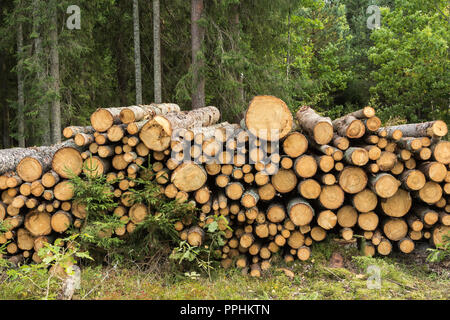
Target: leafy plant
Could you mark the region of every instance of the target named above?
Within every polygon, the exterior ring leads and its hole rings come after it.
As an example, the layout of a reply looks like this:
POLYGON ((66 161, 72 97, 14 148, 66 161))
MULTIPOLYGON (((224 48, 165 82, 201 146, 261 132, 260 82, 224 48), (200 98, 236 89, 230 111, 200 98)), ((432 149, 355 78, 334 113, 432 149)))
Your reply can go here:
POLYGON ((427 257, 427 261, 432 262, 440 262, 444 260, 445 258, 450 257, 450 232, 447 234, 443 235, 443 239, 442 243, 440 243, 436 244, 436 248, 429 248, 426 250, 430 252, 427 257))
MULTIPOLYGON (((44 300, 57 298, 56 297, 61 286, 61 282, 65 277, 73 275, 74 271, 73 267, 79 259, 86 259, 93 260, 87 252, 81 250, 81 246, 77 239, 80 234, 74 234, 62 239, 60 238, 53 243, 44 243, 44 246, 37 252, 42 262, 33 264, 26 264, 16 267, 12 267, 10 263, 4 259, 0 259, 0 269, 4 269, 7 277, 6 281, 13 282, 15 290, 19 291, 28 286, 27 283, 31 283, 36 294, 43 297, 44 300)), ((0 247, 0 254, 4 253, 5 244, 0 247)))

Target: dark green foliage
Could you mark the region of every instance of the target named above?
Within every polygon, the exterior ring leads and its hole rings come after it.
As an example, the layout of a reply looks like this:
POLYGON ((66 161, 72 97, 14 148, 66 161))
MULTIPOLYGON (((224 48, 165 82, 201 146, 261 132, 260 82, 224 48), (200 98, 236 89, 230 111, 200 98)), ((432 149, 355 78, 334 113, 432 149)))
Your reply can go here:
MULTIPOLYGON (((440 118, 449 122, 448 104, 449 98, 448 20, 449 10, 448 1, 392 0, 265 0, 253 1, 231 0, 205 1, 204 15, 200 22, 206 31, 204 44, 201 51, 205 64, 202 72, 206 79, 206 104, 219 106, 224 120, 237 122, 253 96, 263 94, 275 95, 286 101, 293 112, 302 104, 311 105, 333 118, 368 104, 378 107, 382 120, 398 117, 413 122, 440 118), (367 29, 368 5, 378 5, 381 9, 381 29, 373 30, 367 29)), ((103 0, 81 0, 76 3, 81 9, 81 30, 68 30, 65 25, 68 15, 65 10, 72 1, 58 1, 58 41, 60 60, 62 125, 87 125, 91 113, 98 107, 109 107, 135 104, 132 5, 131 1, 103 0)), ((37 72, 48 69, 51 2, 41 0, 38 12, 43 50, 42 58, 34 55, 32 24, 33 9, 31 0, 9 0, 0 4, 0 79, 1 83, 0 96, 2 147, 17 145, 17 84, 16 67, 20 58, 24 65, 26 140, 27 145, 39 144, 42 131, 38 119, 40 106, 53 100, 56 95, 48 85, 52 80, 48 75, 41 81, 36 81, 37 72), (19 22, 23 26, 24 48, 22 57, 17 56, 16 33, 19 22)), ((185 0, 161 1, 161 41, 163 102, 177 102, 183 109, 191 109, 191 62, 190 9, 185 0)), ((153 54, 152 1, 140 1, 140 17, 143 95, 144 103, 153 101, 153 54)))

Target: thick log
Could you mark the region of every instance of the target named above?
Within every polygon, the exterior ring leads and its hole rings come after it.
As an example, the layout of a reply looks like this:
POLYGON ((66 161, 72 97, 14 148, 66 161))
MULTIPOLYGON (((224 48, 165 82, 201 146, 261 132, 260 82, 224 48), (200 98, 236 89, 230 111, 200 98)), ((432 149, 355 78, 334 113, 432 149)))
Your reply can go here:
POLYGON ((369 185, 374 192, 379 196, 383 198, 389 198, 393 196, 397 192, 400 182, 391 175, 386 173, 382 173, 377 175, 373 176, 369 179, 369 185))
POLYGON ((386 220, 383 224, 383 231, 386 237, 390 240, 394 241, 398 241, 405 237, 406 237, 408 230, 408 226, 404 219, 396 218, 391 218, 386 220))
POLYGON ((426 177, 432 181, 437 182, 442 182, 447 176, 447 168, 445 168, 445 165, 439 162, 433 161, 428 161, 430 162, 425 162, 421 164, 418 168, 426 177))
MULTIPOLYGON (((296 187, 297 183, 298 180, 296 175, 292 169, 287 170, 285 169, 280 169, 276 174, 271 177, 271 182, 273 186, 278 192, 283 193, 287 193, 291 191, 296 187)), ((255 182, 257 178, 255 174, 255 182)))
POLYGON ((92 126, 69 126, 63 129, 63 136, 68 139, 73 138, 78 134, 82 133, 85 134, 92 134, 96 131, 95 130, 92 126))
POLYGON ((56 151, 51 161, 52 170, 57 173, 60 177, 65 178, 69 178, 71 174, 78 175, 80 174, 82 170, 83 160, 80 151, 75 147, 69 146, 65 146, 56 151))
POLYGON ((355 117, 350 115, 346 115, 333 121, 332 124, 335 131, 341 136, 347 137, 353 139, 360 138, 364 135, 365 131, 365 126, 363 122, 355 117))
POLYGON ((338 185, 332 185, 330 186, 323 186, 319 198, 319 202, 324 208, 332 210, 339 208, 343 203, 345 198, 343 189, 338 185))
POLYGON ((379 220, 379 218, 377 214, 373 212, 365 212, 367 213, 362 213, 358 215, 358 225, 362 230, 369 231, 375 231, 378 226, 379 220))
POLYGON ((190 129, 196 127, 205 127, 215 124, 220 119, 220 112, 216 107, 211 106, 197 109, 187 112, 169 113, 163 116, 159 115, 148 121, 142 128, 139 134, 139 137, 144 144, 151 150, 158 151, 162 151, 168 148, 170 144, 172 135, 176 130, 180 131, 182 129, 190 129))
POLYGON ((381 199, 381 207, 384 213, 389 216, 394 217, 402 217, 408 213, 411 208, 412 204, 412 199, 410 193, 400 188, 398 190, 391 198, 381 199))
POLYGON ((317 163, 314 157, 313 156, 304 154, 296 159, 293 167, 297 175, 302 178, 308 178, 312 177, 316 174, 317 170, 317 163))
POLYGON ((337 213, 337 221, 340 226, 344 228, 351 228, 356 225, 358 219, 358 215, 357 211, 351 206, 347 205, 340 208, 337 213))
POLYGON ((355 194, 365 189, 368 181, 367 175, 363 169, 356 167, 349 166, 344 168, 339 174, 339 184, 344 191, 351 194, 355 194))
POLYGON ((316 180, 312 179, 308 179, 304 180, 299 183, 297 188, 299 193, 303 198, 308 199, 317 199, 320 195, 321 191, 321 187, 319 183, 316 180))
POLYGON ((350 147, 345 151, 344 158, 346 162, 352 165, 360 166, 364 166, 369 160, 369 155, 368 151, 363 148, 355 147, 350 147))
POLYGON ((255 96, 251 101, 247 109, 244 120, 246 129, 254 136, 267 141, 275 141, 283 138, 292 130, 293 124, 293 118, 291 112, 284 101, 273 96, 255 96))
POLYGON ((207 174, 205 170, 200 166, 192 162, 185 162, 176 168, 173 172, 171 176, 171 182, 176 186, 178 190, 184 191, 186 192, 195 191, 201 188, 205 183, 207 179, 207 174))
POLYGON ((437 121, 432 121, 428 122, 411 124, 406 124, 395 126, 386 127, 389 131, 398 130, 402 132, 404 137, 422 137, 426 136, 431 137, 435 136, 442 137, 446 135, 448 131, 447 126, 445 122, 440 120, 435 120, 437 121))
POLYGON ((151 119, 158 115, 162 115, 167 114, 173 112, 180 112, 180 108, 177 104, 169 103, 163 103, 159 104, 153 103, 155 104, 146 105, 130 106, 122 109, 119 115, 121 122, 127 124, 134 122, 140 121, 146 119, 151 119))
POLYGON ((296 118, 301 128, 311 136, 317 144, 322 145, 328 144, 332 140, 333 136, 333 126, 330 118, 326 117, 323 117, 318 114, 311 108, 307 106, 302 106, 296 114, 296 118))
POLYGON ((307 151, 308 147, 308 141, 304 135, 299 132, 294 131, 294 132, 289 133, 284 140, 282 145, 284 153, 288 156, 292 158, 296 158, 300 156, 307 151))
POLYGON ((310 204, 304 199, 299 197, 291 199, 288 203, 287 208, 288 215, 293 224, 297 226, 302 226, 307 225, 311 222, 314 215, 314 210, 310 204))
POLYGON ((373 211, 376 207, 378 202, 378 198, 376 194, 372 191, 369 189, 364 189, 353 196, 352 201, 353 206, 360 212, 364 213, 367 212, 373 211))
POLYGON ((434 159, 439 162, 445 165, 450 164, 450 141, 441 141, 431 146, 431 151, 432 149, 434 159))
POLYGON ((60 210, 53 214, 51 218, 51 226, 54 231, 59 233, 63 233, 64 232, 69 228, 73 221, 72 215, 70 213, 60 210))
POLYGON ((39 236, 48 235, 52 232, 51 221, 51 215, 46 212, 30 211, 25 217, 24 225, 27 230, 34 236, 39 236))

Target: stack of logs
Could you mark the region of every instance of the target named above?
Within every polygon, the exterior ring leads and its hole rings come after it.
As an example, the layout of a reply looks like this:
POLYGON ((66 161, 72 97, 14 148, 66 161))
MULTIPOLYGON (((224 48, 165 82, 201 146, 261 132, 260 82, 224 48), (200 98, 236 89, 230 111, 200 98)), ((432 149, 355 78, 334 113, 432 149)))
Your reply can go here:
POLYGON ((337 241, 354 242, 357 234, 364 238, 362 251, 367 255, 388 255, 396 245, 399 251, 410 254, 419 240, 441 243, 443 235, 450 231, 450 142, 441 139, 447 135, 447 124, 440 120, 423 123, 381 127, 381 122, 372 107, 367 107, 334 120, 322 116, 308 106, 301 107, 294 116, 283 101, 273 96, 257 96, 252 100, 240 125, 219 121, 220 113, 216 107, 206 107, 186 112, 174 104, 158 104, 99 109, 91 115, 91 127, 66 127, 62 133, 68 140, 52 147, 0 150, 0 216, 8 230, 0 235, 0 245, 9 242, 6 248, 9 255, 21 255, 39 263, 38 249, 62 235, 71 226, 80 228, 86 215, 84 205, 72 201, 73 193, 69 180, 70 174, 104 174, 109 181, 114 181, 114 196, 119 204, 112 214, 117 215, 125 224, 113 231, 117 237, 125 237, 154 210, 142 204, 131 204, 129 190, 138 176, 154 180, 168 199, 194 203, 199 210, 198 219, 184 219, 174 224, 181 238, 196 246, 202 245, 205 237, 204 227, 213 221, 216 214, 225 218, 220 226, 228 242, 221 248, 222 266, 250 267, 250 275, 257 276, 270 267, 272 254, 281 253, 286 261, 309 259, 311 244, 324 240, 332 232, 337 241), (140 168, 148 165, 150 159, 152 176, 140 168))

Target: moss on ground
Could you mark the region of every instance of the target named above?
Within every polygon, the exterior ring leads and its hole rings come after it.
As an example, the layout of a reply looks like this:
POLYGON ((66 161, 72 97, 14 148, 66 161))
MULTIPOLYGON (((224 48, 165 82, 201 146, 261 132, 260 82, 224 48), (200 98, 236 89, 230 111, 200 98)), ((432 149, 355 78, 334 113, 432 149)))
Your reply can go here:
MULTIPOLYGON (((131 267, 83 267, 81 289, 76 292, 74 299, 284 299, 450 299, 450 270, 446 265, 436 268, 424 261, 412 263, 413 258, 407 257, 372 258, 360 256, 357 249, 346 247, 330 242, 316 244, 310 260, 305 262, 295 262, 287 265, 279 258, 273 263, 273 267, 260 278, 251 278, 238 269, 219 270, 212 273, 211 280, 208 276, 188 277, 181 273, 175 274, 168 274, 153 267, 151 272, 139 266, 131 267), (381 280, 379 289, 369 289, 367 285, 370 276, 367 272, 368 266, 376 266, 380 269, 381 280), (327 265, 333 252, 338 252, 344 257, 344 268, 332 268, 327 265), (291 278, 280 268, 286 268, 293 271, 295 277, 291 278)), ((0 299, 42 299, 43 290, 37 290, 35 283, 45 283, 45 275, 40 274, 36 279, 16 281, 11 281, 6 277, 0 279, 0 299)), ((56 297, 55 292, 48 297, 56 297)))

